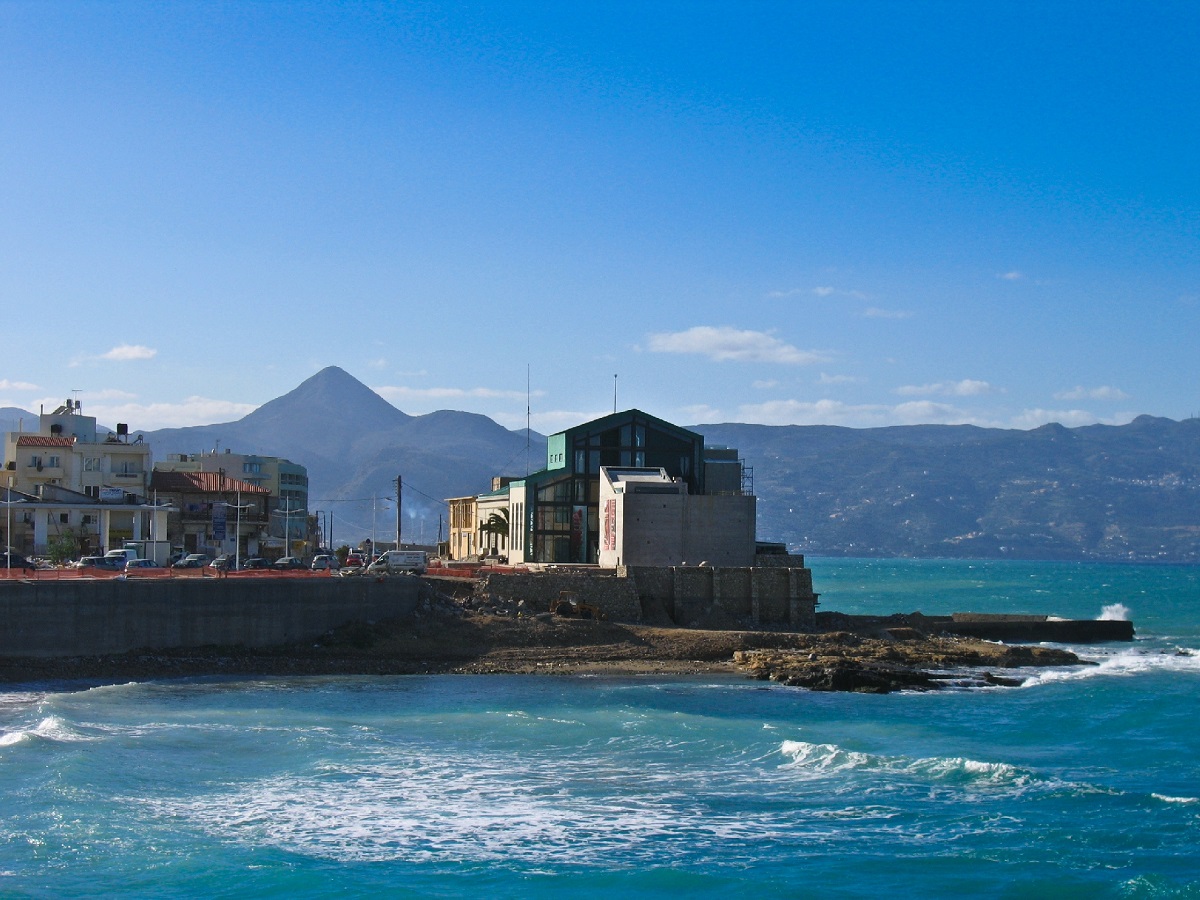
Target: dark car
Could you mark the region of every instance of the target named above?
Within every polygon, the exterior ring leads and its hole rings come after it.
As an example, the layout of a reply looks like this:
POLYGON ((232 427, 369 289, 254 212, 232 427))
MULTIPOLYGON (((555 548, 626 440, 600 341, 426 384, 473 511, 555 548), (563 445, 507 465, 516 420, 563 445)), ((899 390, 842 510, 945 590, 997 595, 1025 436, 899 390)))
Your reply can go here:
POLYGON ((262 558, 253 557, 241 561, 241 570, 261 570, 270 568, 268 561, 262 558))
POLYGON ((125 560, 100 556, 88 556, 83 557, 73 564, 74 568, 83 569, 89 568, 107 571, 117 571, 123 568, 125 560))
POLYGON ((0 553, 0 568, 23 569, 35 569, 36 565, 25 557, 13 551, 4 551, 0 553))
POLYGON ((208 557, 204 554, 190 554, 172 565, 172 568, 185 569, 198 568, 202 568, 208 563, 208 557))
POLYGON ((299 558, 290 556, 278 559, 270 565, 274 569, 283 570, 302 569, 306 568, 303 563, 299 558))

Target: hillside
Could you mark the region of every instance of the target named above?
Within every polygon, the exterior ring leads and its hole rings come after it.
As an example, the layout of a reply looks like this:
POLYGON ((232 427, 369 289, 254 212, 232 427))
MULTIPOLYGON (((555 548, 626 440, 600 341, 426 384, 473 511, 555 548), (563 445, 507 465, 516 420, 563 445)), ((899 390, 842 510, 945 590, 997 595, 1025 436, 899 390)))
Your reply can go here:
MULTIPOLYGON (((393 527, 378 517, 372 498, 395 497, 395 477, 402 476, 405 487, 404 510, 413 521, 425 520, 426 538, 434 539, 443 498, 487 491, 496 466, 518 459, 524 465, 526 441, 525 431, 509 431, 485 416, 465 412, 439 411, 421 416, 406 415, 340 368, 328 366, 289 392, 232 423, 145 432, 159 461, 172 453, 193 453, 226 447, 237 452, 282 456, 307 467, 310 481, 310 505, 314 511, 334 512, 339 519, 338 531, 352 542, 370 534, 374 517, 383 535, 393 527)), ((544 437, 534 434, 531 455, 536 467, 545 457, 544 437)))
MULTIPOLYGON (((1127 425, 1068 428, 1052 424, 1028 431, 935 425, 861 429, 826 426, 765 426, 727 423, 693 426, 710 444, 736 447, 754 472, 759 536, 814 555, 1076 559, 1200 562, 1200 418, 1181 421, 1142 416, 1127 425)), ((527 454, 525 432, 508 430, 483 415, 445 410, 419 416, 405 414, 341 369, 330 366, 236 422, 145 432, 156 458, 221 448, 286 457, 309 468, 311 509, 336 514, 335 536, 354 542, 370 534, 373 520, 383 535, 394 527, 373 499, 393 496, 397 474, 404 480, 405 535, 433 540, 446 498, 487 491, 493 474, 525 475, 527 455, 534 470, 545 459, 545 437, 534 434, 527 454)), ((6 417, 25 417, 28 428, 36 418, 20 410, 4 409, 6 417)))
POLYGON ((1200 420, 1175 421, 1144 416, 1125 426, 1090 426, 1070 429, 1052 424, 1028 431, 955 426, 913 426, 873 429, 822 427, 773 427, 732 424, 697 426, 709 443, 735 445, 754 471, 760 537, 781 540, 806 553, 832 555, 1054 559, 1092 559, 1200 562, 1200 420))

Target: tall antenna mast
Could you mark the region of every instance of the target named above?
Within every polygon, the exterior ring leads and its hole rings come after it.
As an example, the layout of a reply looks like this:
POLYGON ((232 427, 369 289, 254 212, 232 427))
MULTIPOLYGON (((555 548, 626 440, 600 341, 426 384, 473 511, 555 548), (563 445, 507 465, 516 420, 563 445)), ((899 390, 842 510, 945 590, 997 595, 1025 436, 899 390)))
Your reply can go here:
POLYGON ((613 409, 614 415, 617 411, 617 395, 618 374, 614 374, 613 403, 613 409))
POLYGON ((531 427, 531 399, 530 365, 527 362, 527 417, 526 440, 526 475, 530 474, 531 427))

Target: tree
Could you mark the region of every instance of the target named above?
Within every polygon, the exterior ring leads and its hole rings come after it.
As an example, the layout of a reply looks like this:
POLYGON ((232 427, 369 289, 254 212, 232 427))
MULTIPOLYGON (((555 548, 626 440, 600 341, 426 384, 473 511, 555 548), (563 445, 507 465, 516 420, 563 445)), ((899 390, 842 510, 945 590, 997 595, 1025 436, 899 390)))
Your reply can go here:
POLYGON ((46 555, 52 564, 58 565, 79 557, 81 543, 79 535, 69 527, 49 537, 46 555))

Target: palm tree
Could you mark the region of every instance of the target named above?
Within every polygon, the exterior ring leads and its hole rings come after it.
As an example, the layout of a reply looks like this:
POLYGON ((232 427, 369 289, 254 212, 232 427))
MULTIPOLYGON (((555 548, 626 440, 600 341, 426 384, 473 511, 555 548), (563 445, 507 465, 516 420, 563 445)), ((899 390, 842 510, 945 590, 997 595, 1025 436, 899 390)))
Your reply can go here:
MULTIPOLYGON (((509 533, 509 511, 506 507, 496 512, 491 513, 486 521, 481 522, 478 529, 481 534, 489 534, 495 537, 503 537, 506 543, 509 533)), ((492 550, 498 549, 493 545, 492 550)))

